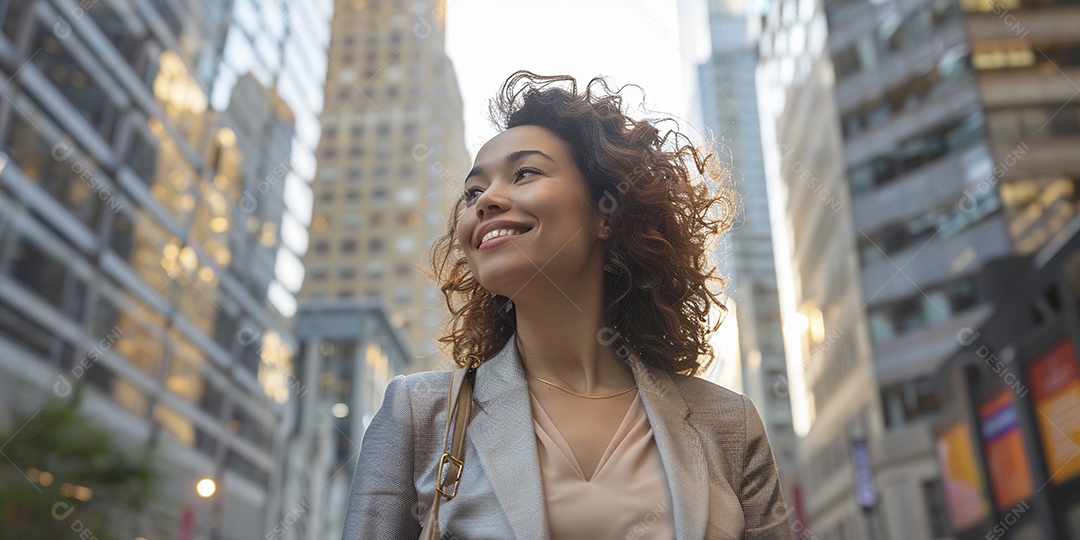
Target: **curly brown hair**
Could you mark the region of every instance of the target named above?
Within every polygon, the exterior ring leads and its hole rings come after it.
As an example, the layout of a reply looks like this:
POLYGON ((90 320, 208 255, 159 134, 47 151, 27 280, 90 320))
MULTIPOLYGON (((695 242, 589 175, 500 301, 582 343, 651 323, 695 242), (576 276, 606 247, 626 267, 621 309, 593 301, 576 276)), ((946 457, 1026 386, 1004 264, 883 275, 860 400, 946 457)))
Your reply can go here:
MULTIPOLYGON (((698 375, 714 360, 707 337, 721 322, 710 323, 710 308, 715 305, 727 310, 718 297, 724 285, 709 257, 720 233, 730 228, 738 206, 735 191, 730 187, 730 169, 709 147, 695 147, 685 135, 672 129, 662 135, 656 125, 667 120, 632 119, 623 108, 622 86, 614 91, 603 77, 593 78, 579 94, 576 80, 568 76, 543 76, 520 70, 509 77, 490 106, 493 122, 500 131, 527 124, 546 128, 568 144, 595 207, 605 213, 613 234, 607 243, 603 291, 606 325, 644 362, 670 372, 698 375)), ((455 233, 462 200, 453 207, 446 234, 437 239, 431 251, 432 276, 444 294, 451 316, 444 336, 438 340, 458 365, 482 362, 498 353, 517 328, 512 300, 485 290, 473 275, 455 233)))

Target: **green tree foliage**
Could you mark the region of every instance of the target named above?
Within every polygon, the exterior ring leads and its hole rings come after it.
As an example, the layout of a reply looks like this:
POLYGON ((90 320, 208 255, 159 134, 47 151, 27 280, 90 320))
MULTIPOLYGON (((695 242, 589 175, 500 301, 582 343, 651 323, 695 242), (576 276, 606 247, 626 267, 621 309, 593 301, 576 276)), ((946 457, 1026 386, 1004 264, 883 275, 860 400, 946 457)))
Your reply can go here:
POLYGON ((7 421, 8 428, 0 433, 0 540, 57 539, 72 538, 110 540, 110 520, 154 510, 162 479, 161 473, 153 466, 153 448, 130 449, 121 445, 115 434, 99 426, 79 408, 82 393, 76 392, 70 400, 49 399, 38 410, 18 413, 7 421))

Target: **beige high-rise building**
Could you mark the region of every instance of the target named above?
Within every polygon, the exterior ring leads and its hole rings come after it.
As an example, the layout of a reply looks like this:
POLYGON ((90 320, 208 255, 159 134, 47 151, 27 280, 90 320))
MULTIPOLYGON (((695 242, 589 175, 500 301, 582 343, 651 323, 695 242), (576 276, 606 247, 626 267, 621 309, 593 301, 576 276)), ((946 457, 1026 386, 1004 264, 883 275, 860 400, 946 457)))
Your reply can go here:
POLYGON ((307 273, 300 298, 378 297, 388 306, 392 323, 406 336, 413 360, 410 370, 432 368, 439 357, 436 341, 447 318, 441 293, 417 267, 428 265, 430 245, 445 229, 448 212, 470 162, 464 140, 461 97, 451 63, 445 53, 445 2, 438 0, 387 1, 337 0, 333 19, 322 133, 318 154, 310 248, 305 259, 307 273))

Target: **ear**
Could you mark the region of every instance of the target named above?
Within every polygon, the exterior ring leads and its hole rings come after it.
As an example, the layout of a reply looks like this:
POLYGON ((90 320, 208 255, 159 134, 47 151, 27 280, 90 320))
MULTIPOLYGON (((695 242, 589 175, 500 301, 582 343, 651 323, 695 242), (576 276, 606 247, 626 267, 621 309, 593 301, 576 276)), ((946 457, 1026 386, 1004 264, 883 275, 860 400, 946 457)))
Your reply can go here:
POLYGON ((606 240, 610 238, 612 234, 611 228, 606 217, 600 219, 597 237, 602 240, 606 240))

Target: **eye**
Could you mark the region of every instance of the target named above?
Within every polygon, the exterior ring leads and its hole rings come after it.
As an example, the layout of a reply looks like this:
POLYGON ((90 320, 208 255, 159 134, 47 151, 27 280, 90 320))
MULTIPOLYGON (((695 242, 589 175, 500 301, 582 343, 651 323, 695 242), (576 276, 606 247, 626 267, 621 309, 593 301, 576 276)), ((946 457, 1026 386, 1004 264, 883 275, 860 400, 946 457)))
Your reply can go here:
POLYGON ((540 171, 531 167, 520 167, 515 171, 513 176, 515 181, 522 179, 526 176, 532 174, 540 174, 540 171))
POLYGON ((461 197, 465 203, 470 203, 474 201, 480 194, 483 190, 479 188, 475 187, 471 187, 464 190, 461 197))

